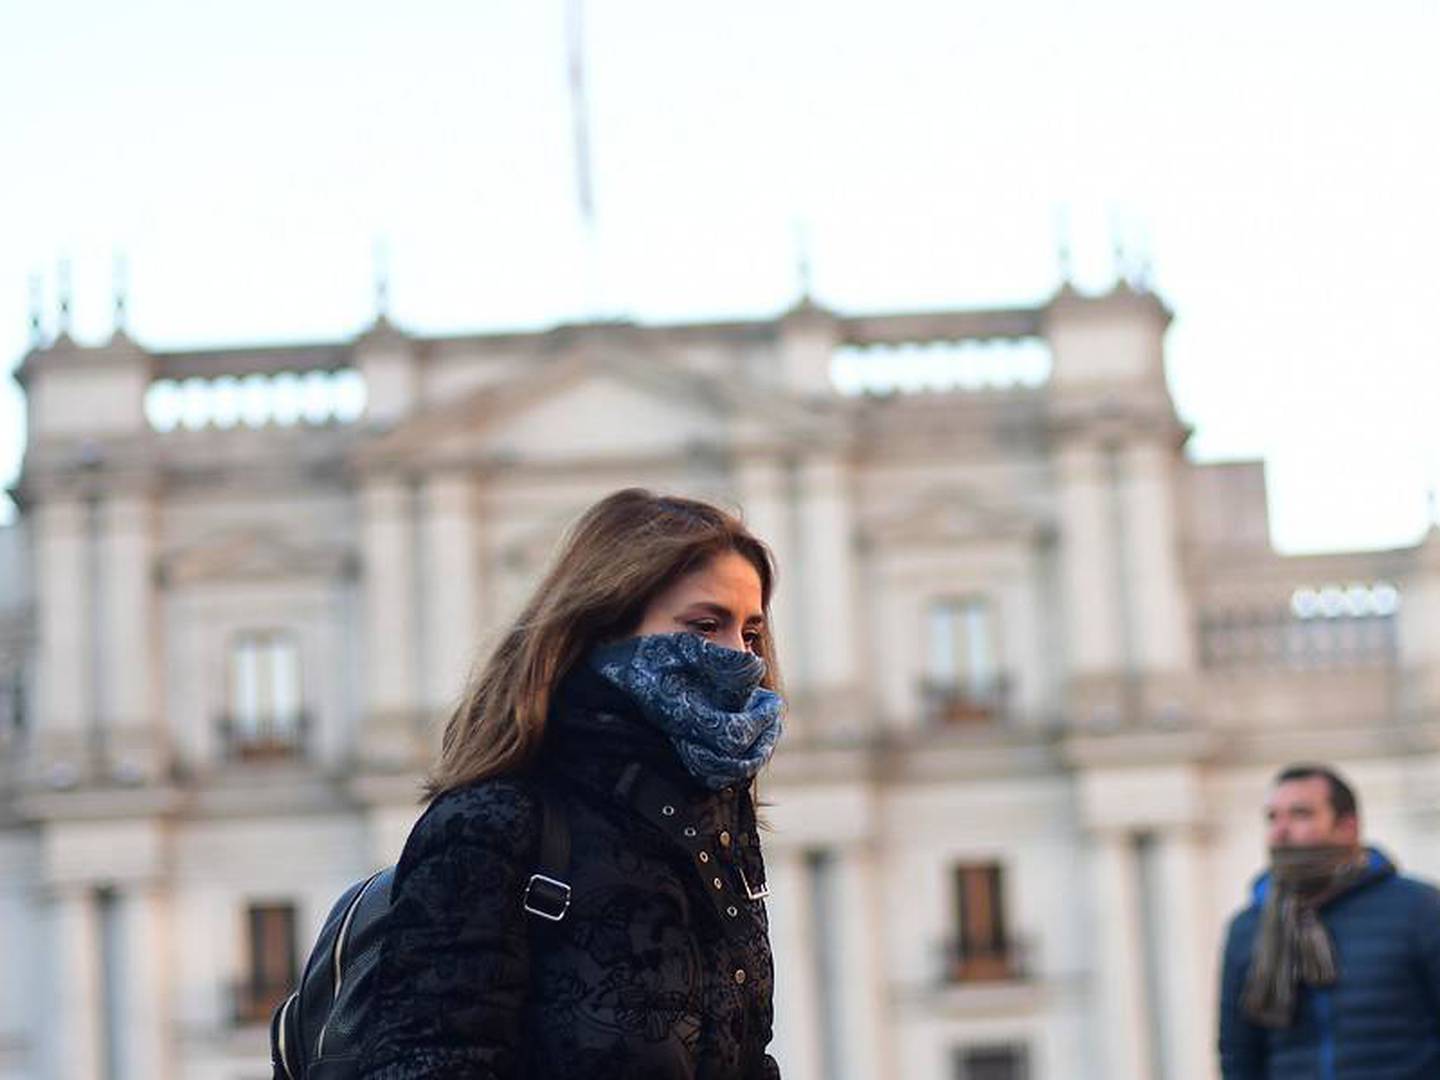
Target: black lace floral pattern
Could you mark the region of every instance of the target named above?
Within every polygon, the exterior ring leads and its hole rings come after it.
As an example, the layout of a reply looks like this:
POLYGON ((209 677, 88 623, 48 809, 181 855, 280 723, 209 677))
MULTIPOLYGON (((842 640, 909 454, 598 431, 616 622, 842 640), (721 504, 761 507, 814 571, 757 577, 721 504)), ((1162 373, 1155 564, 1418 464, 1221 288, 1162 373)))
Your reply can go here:
POLYGON ((593 727, 575 723, 547 745, 540 779, 488 781, 438 798, 413 830, 397 869, 391 909, 362 1051, 362 1075, 370 1080, 461 1078, 496 1080, 778 1080, 779 1070, 765 1049, 771 1037, 772 970, 763 902, 749 900, 742 882, 764 878, 747 791, 710 792, 689 778, 668 746, 659 754, 650 731, 611 713, 593 727), (572 906, 562 923, 541 925, 523 914, 520 898, 537 854, 539 821, 534 782, 549 782, 562 792, 572 839, 572 906), (610 795, 620 773, 639 758, 649 774, 664 769, 684 802, 664 816, 618 802, 610 795), (707 845, 704 875, 692 852, 696 842, 707 845), (696 835, 686 842, 679 823, 696 835))

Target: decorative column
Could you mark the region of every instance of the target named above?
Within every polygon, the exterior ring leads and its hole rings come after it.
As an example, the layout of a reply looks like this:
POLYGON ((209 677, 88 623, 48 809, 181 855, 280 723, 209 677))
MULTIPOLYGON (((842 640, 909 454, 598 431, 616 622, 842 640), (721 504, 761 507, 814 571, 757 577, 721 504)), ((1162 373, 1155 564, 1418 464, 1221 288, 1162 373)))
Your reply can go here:
POLYGON ((367 476, 360 491, 363 563, 362 572, 365 686, 365 721, 357 752, 365 761, 399 767, 412 763, 419 748, 416 719, 419 698, 415 563, 411 489, 402 477, 391 475, 367 476))
POLYGON ((1105 451, 1093 442, 1076 440, 1060 445, 1056 459, 1060 528, 1060 578, 1068 664, 1071 674, 1078 679, 1111 676, 1126 665, 1124 619, 1119 600, 1118 563, 1112 481, 1105 451))
POLYGON ((890 1058, 882 1039, 887 1025, 883 965, 880 955, 882 927, 875 855, 864 841, 848 844, 838 850, 839 939, 845 944, 838 961, 843 975, 832 991, 839 996, 843 1049, 840 1056, 839 1075, 847 1080, 887 1080, 890 1058))
POLYGON ((1213 1042, 1215 1023, 1214 951, 1219 947, 1218 927, 1213 935, 1207 923, 1207 879, 1200 833, 1194 826, 1176 825, 1157 834, 1157 909, 1162 912, 1157 970, 1160 985, 1159 1024, 1165 1038, 1166 1080, 1209 1080, 1213 1075, 1213 1042))
POLYGON ((1193 662, 1193 646, 1187 599, 1184 593, 1178 529, 1179 513, 1175 498, 1177 453, 1152 437, 1126 445, 1121 456, 1122 524, 1127 537, 1130 621, 1134 629, 1134 648, 1137 665, 1147 672, 1176 672, 1190 669, 1193 662))
POLYGON ((1185 435, 1167 390, 1164 372, 1164 335, 1172 315, 1156 296, 1121 283, 1105 296, 1086 297, 1064 287, 1044 310, 1044 332, 1055 358, 1046 401, 1055 445, 1069 712, 1086 726, 1104 727, 1179 719, 1185 714, 1193 665, 1189 613, 1180 556, 1177 468, 1185 435))
POLYGON ((773 1053, 781 1064, 785 1080, 829 1080, 821 1076, 820 1023, 818 1008, 820 998, 815 960, 815 928, 810 924, 813 907, 803 854, 799 849, 771 847, 765 852, 767 879, 771 894, 766 903, 775 968, 773 1053))
POLYGON ((152 568, 153 548, 153 509, 148 495, 117 491, 108 495, 100 506, 101 580, 99 587, 101 614, 99 637, 101 683, 100 692, 109 766, 131 779, 161 777, 167 756, 157 703, 157 631, 152 568))
POLYGON ((1146 1022, 1145 985, 1138 866, 1133 835, 1123 830, 1105 829, 1092 833, 1091 874, 1095 923, 1092 928, 1095 947, 1093 955, 1098 981, 1098 1029, 1101 1066, 1098 1075, 1129 1080, 1150 1080, 1151 1051, 1149 1026, 1146 1022))
POLYGON ((1432 722, 1440 713, 1440 525, 1432 525, 1414 552, 1411 571, 1400 584, 1403 598, 1399 611, 1398 643, 1402 677, 1402 709, 1409 719, 1423 723, 1432 722))
POLYGON ((441 724, 464 691, 466 679, 479 645, 480 558, 478 550, 473 481, 464 474, 445 473, 426 476, 421 489, 420 545, 424 595, 422 639, 424 643, 423 704, 427 717, 441 724))
POLYGON ((119 993, 115 1002, 118 1043, 114 1057, 120 1068, 120 1080, 168 1080, 172 1075, 172 1053, 166 1037, 170 1027, 170 940, 167 930, 167 899, 158 883, 139 881, 126 884, 118 896, 121 963, 119 993))
POLYGON ((83 779, 91 759, 90 731, 95 709, 91 614, 88 506, 77 497, 56 495, 43 498, 32 511, 38 627, 36 726, 37 758, 33 765, 43 779, 54 781, 83 779))
POLYGON ((814 732, 823 736, 846 738, 860 735, 867 704, 859 699, 860 676, 857 643, 857 608, 855 536, 848 472, 839 456, 814 456, 801 463, 799 477, 800 557, 798 571, 803 628, 802 669, 808 677, 802 697, 814 732))
POLYGON ((101 943, 96 897, 91 886, 75 884, 53 887, 48 903, 51 919, 49 1007, 46 1011, 50 1021, 42 1027, 46 1039, 45 1076, 51 1080, 106 1080, 103 1043, 101 943))
POLYGON ((755 535, 770 547, 777 567, 777 583, 771 602, 771 629, 787 686, 795 693, 807 684, 807 673, 803 666, 797 604, 801 569, 792 540, 795 511, 792 495, 793 476, 789 463, 770 452, 742 458, 737 464, 737 485, 746 524, 755 535))

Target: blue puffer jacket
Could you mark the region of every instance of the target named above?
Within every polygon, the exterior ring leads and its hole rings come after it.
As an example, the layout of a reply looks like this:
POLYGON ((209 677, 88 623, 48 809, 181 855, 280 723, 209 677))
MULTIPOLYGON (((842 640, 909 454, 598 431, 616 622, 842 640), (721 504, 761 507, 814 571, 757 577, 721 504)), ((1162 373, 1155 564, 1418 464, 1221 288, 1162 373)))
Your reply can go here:
POLYGON ((1302 988, 1295 1023, 1285 1030, 1269 1030, 1251 1023, 1241 1003, 1269 877, 1257 879, 1251 904, 1230 922, 1222 968, 1219 1043, 1224 1080, 1435 1080, 1440 1077, 1440 890, 1398 874, 1390 860, 1371 849, 1369 874, 1351 889, 1328 902, 1319 913, 1336 946, 1339 976, 1336 986, 1320 990, 1302 988))

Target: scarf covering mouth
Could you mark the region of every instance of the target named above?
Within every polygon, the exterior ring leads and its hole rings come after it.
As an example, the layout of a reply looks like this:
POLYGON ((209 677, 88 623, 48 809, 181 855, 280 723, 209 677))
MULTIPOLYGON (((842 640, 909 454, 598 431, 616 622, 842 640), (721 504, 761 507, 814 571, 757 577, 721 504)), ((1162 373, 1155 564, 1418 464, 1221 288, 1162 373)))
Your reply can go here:
POLYGON ((783 702, 778 694, 759 685, 766 672, 765 660, 751 653, 725 648, 689 632, 641 636, 594 648, 586 660, 591 668, 634 700, 645 720, 666 734, 688 772, 714 791, 752 779, 772 756, 782 729, 783 702))
POLYGON ((1283 1029, 1293 1024, 1300 986, 1320 988, 1334 985, 1339 977, 1333 942, 1318 913, 1323 905, 1364 879, 1369 869, 1365 849, 1345 846, 1279 847, 1272 849, 1269 887, 1254 948, 1243 998, 1245 1013, 1261 1027, 1283 1029))

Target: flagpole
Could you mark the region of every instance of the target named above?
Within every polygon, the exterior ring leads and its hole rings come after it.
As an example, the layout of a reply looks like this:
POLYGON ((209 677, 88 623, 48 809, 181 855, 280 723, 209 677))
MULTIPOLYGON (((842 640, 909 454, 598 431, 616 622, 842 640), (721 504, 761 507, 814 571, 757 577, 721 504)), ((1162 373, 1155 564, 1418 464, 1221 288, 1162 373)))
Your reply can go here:
POLYGON ((575 190, 581 236, 582 282, 581 315, 583 319, 598 320, 602 315, 602 281, 592 173, 588 107, 584 65, 584 39, 583 0, 567 0, 567 68, 571 107, 575 190))

